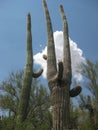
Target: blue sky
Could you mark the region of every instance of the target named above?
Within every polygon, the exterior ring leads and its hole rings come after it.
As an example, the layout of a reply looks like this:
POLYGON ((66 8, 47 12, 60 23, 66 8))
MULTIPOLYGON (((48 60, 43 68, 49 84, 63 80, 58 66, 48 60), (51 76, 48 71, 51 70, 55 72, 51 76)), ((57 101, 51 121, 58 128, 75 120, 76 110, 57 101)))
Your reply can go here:
MULTIPOLYGON (((13 71, 19 70, 24 68, 26 60, 25 58, 26 56, 26 16, 29 11, 31 13, 32 21, 32 28, 33 48, 33 53, 35 54, 41 51, 46 45, 46 38, 47 40, 46 33, 46 27, 44 13, 42 4, 42 0, 31 0, 27 1, 21 0, 14 0, 6 1, 2 0, 4 1, 0 1, 0 82, 7 77, 10 72, 13 71)), ((83 57, 88 58, 93 61, 97 61, 98 59, 97 49, 98 47, 98 1, 96 0, 47 0, 47 2, 51 17, 54 31, 58 30, 62 30, 62 23, 59 11, 59 4, 62 3, 66 14, 69 27, 69 35, 72 40, 77 43, 77 45, 83 52, 83 57)))

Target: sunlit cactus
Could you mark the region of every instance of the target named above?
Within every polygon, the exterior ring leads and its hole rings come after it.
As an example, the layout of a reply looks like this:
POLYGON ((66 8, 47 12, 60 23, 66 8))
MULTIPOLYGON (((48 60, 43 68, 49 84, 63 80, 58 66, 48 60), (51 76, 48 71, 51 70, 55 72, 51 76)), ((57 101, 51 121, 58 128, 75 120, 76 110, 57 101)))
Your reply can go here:
POLYGON ((30 93, 32 81, 32 77, 35 78, 39 77, 42 73, 43 71, 43 69, 40 70, 36 73, 33 72, 33 57, 32 44, 32 40, 31 25, 31 19, 30 12, 27 16, 27 49, 26 60, 26 64, 24 72, 24 78, 22 87, 20 95, 19 105, 18 109, 17 118, 17 122, 21 123, 21 122, 25 121, 25 120, 27 117, 27 111, 29 103, 30 93))
POLYGON ((57 68, 57 64, 55 52, 55 48, 53 34, 51 21, 48 9, 46 2, 46 0, 43 0, 43 4, 46 18, 47 32, 47 57, 45 54, 43 57, 46 61, 47 59, 47 75, 48 85, 50 89, 51 93, 51 104, 52 108, 53 126, 53 130, 68 130, 70 126, 69 124, 70 120, 70 97, 74 97, 78 95, 80 93, 81 89, 81 87, 79 86, 71 90, 70 89, 72 75, 71 62, 70 49, 68 31, 68 26, 65 14, 64 13, 63 7, 64 6, 60 5, 60 11, 63 23, 63 36, 64 40, 63 51, 63 59, 60 60, 57 68))

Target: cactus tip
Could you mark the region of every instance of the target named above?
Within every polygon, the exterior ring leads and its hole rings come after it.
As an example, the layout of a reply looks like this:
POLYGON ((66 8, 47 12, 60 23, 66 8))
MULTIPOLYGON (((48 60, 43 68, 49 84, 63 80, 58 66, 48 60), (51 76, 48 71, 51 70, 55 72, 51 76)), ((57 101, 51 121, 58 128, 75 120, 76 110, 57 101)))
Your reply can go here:
POLYGON ((59 7, 61 12, 65 12, 63 10, 63 5, 61 3, 59 7))
POLYGON ((44 2, 46 2, 46 0, 41 0, 44 2))
POLYGON ((30 17, 30 11, 27 15, 27 17, 30 17))

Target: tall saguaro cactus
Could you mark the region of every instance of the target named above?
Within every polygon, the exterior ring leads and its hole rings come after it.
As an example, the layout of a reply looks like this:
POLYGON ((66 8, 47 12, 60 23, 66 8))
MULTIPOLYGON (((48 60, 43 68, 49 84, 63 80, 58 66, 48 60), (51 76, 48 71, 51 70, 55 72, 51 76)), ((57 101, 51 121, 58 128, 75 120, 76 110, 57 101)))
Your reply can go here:
POLYGON ((18 111, 17 118, 17 122, 21 122, 20 123, 24 121, 26 119, 27 115, 27 111, 29 103, 30 93, 32 81, 32 77, 36 78, 40 76, 43 71, 41 68, 37 73, 34 73, 33 70, 33 57, 32 44, 32 40, 31 25, 31 17, 29 13, 27 16, 27 51, 26 64, 24 72, 24 78, 22 87, 20 97, 18 111))
POLYGON ((79 86, 71 90, 70 89, 72 74, 71 65, 70 48, 69 44, 68 27, 66 17, 64 13, 63 7, 64 6, 60 5, 60 11, 63 23, 63 36, 64 40, 63 53, 63 63, 61 60, 58 64, 58 68, 56 64, 55 48, 53 34, 51 21, 48 9, 46 2, 46 0, 43 0, 43 4, 46 18, 47 30, 47 35, 48 39, 47 44, 47 56, 44 56, 45 59, 47 59, 47 75, 48 85, 50 89, 51 93, 51 102, 52 108, 53 126, 53 130, 66 130, 69 128, 70 106, 70 96, 72 97, 77 96, 80 92, 81 91, 81 87, 79 86))

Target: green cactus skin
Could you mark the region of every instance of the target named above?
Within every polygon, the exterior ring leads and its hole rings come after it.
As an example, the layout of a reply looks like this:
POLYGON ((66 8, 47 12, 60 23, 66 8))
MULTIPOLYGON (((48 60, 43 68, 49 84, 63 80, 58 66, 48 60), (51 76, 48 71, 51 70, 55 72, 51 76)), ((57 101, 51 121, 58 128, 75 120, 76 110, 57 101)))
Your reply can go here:
POLYGON ((26 60, 26 64, 24 72, 24 78, 22 88, 20 95, 19 105, 18 109, 17 120, 17 124, 18 122, 20 123, 24 121, 27 117, 27 111, 29 103, 30 93, 32 81, 32 77, 35 78, 39 77, 42 73, 43 71, 43 69, 40 70, 36 73, 33 72, 33 57, 32 44, 32 40, 31 25, 31 17, 29 12, 27 15, 27 51, 26 60))
POLYGON ((47 5, 46 0, 43 0, 44 11, 45 13, 46 18, 47 32, 47 39, 48 37, 47 46, 47 56, 45 55, 43 55, 43 57, 46 61, 47 59, 47 75, 48 85, 50 89, 51 93, 51 104, 52 108, 53 126, 53 130, 67 130, 69 129, 70 111, 70 96, 77 96, 79 93, 76 91, 81 90, 76 88, 74 92, 74 88, 71 92, 70 90, 70 87, 72 75, 71 62, 70 50, 69 41, 68 30, 68 26, 65 14, 64 13, 63 7, 64 6, 60 5, 60 11, 63 23, 63 36, 64 40, 63 53, 63 63, 61 60, 58 64, 58 70, 57 67, 56 63, 55 48, 53 36, 52 26, 50 17, 47 5))

